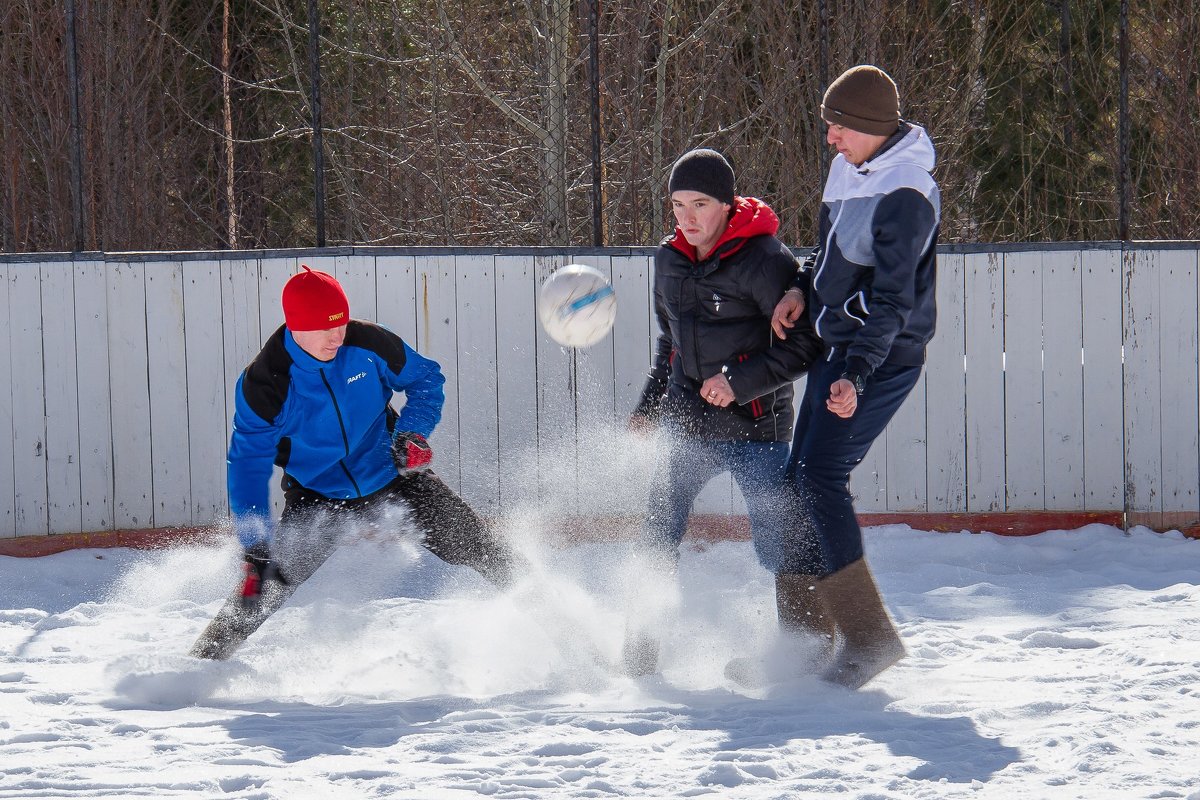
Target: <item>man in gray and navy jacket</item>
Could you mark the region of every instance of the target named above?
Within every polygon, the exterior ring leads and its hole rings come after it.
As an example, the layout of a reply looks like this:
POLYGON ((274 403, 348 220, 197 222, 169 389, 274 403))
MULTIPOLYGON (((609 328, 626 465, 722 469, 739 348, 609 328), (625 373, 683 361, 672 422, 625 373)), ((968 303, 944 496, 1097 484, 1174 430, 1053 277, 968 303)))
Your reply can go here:
POLYGON ((773 313, 772 328, 783 337, 805 309, 825 348, 823 359, 811 368, 795 429, 788 467, 799 506, 796 534, 819 543, 809 564, 797 565, 797 583, 812 589, 795 596, 797 625, 836 643, 834 659, 823 672, 826 679, 857 688, 902 657, 905 651, 863 558, 862 538, 848 486, 849 477, 918 381, 935 327, 935 252, 940 216, 940 193, 932 175, 936 155, 925 129, 900 119, 898 90, 889 75, 875 66, 861 65, 844 72, 828 89, 820 112, 828 127, 827 142, 837 150, 825 187, 820 214, 820 242, 773 313))
POLYGON ((285 321, 244 371, 235 388, 235 413, 228 457, 228 489, 234 529, 245 552, 244 576, 237 591, 191 650, 196 657, 224 659, 329 558, 348 524, 393 528, 392 510, 410 518, 427 549, 448 562, 469 565, 499 585, 509 581, 512 559, 508 548, 459 497, 428 468, 433 454, 426 441, 442 416, 444 377, 436 361, 421 356, 399 337, 375 323, 351 319, 346 294, 333 276, 304 267, 283 288, 282 301, 285 321), (283 469, 284 508, 277 526, 271 519, 268 486, 275 465, 283 469), (399 413, 390 406, 394 391, 406 399, 399 413))

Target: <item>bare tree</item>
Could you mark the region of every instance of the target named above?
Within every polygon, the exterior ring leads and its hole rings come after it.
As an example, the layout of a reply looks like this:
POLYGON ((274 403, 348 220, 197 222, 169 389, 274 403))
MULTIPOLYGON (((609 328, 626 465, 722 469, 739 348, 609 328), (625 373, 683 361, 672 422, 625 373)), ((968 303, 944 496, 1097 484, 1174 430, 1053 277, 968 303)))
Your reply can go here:
POLYGON ((228 242, 231 249, 239 249, 237 205, 234 186, 235 171, 231 95, 229 26, 230 22, 230 0, 224 0, 223 5, 221 55, 222 79, 222 106, 223 116, 226 175, 226 197, 228 217, 228 242))
MULTIPOLYGON (((669 231, 664 182, 673 159, 690 147, 713 146, 730 156, 742 191, 763 197, 781 214, 783 239, 798 246, 812 243, 827 152, 817 111, 825 79, 856 63, 875 62, 891 71, 901 88, 904 117, 926 125, 938 150, 945 241, 1111 238, 1115 230, 1117 177, 1123 167, 1117 145, 1117 24, 1121 0, 1022 2, 1016 0, 828 1, 824 19, 812 2, 722 0, 600 3, 601 216, 609 244, 652 244, 669 231)), ((589 243, 593 210, 586 18, 592 0, 322 0, 322 84, 330 243, 516 245, 589 243)), ((303 9, 279 0, 184 2, 180 0, 94 0, 79 5, 78 30, 87 247, 105 250, 290 246, 313 239, 312 174, 303 9)), ((0 247, 6 250, 59 250, 73 246, 63 9, 60 0, 11 0, 0 5, 0 138, 0 247)), ((1137 237, 1193 237, 1200 220, 1200 64, 1194 42, 1200 27, 1199 0, 1130 0, 1131 229, 1137 237)))

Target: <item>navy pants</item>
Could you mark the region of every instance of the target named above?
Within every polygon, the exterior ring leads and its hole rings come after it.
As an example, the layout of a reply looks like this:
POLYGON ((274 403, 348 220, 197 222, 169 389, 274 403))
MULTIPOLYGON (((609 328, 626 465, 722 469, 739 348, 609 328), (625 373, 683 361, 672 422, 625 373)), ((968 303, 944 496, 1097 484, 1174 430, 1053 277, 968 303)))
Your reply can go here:
POLYGON ((799 410, 787 472, 794 489, 799 512, 790 535, 810 541, 810 546, 793 545, 789 550, 801 555, 797 562, 786 564, 783 571, 822 576, 836 572, 863 557, 862 533, 857 521, 848 484, 851 471, 863 460, 875 439, 881 434, 919 379, 922 367, 883 364, 869 377, 854 414, 848 419, 841 419, 826 408, 830 387, 845 370, 844 356, 834 355, 832 359, 819 361, 810 368, 806 391, 799 410))
POLYGON ((794 512, 789 505, 792 493, 784 479, 789 449, 787 442, 731 441, 713 441, 681 436, 676 429, 670 447, 658 464, 651 491, 645 535, 653 547, 675 558, 686 531, 689 514, 695 498, 711 478, 722 472, 730 471, 746 501, 754 547, 760 563, 769 571, 778 572, 785 557, 783 549, 794 512))

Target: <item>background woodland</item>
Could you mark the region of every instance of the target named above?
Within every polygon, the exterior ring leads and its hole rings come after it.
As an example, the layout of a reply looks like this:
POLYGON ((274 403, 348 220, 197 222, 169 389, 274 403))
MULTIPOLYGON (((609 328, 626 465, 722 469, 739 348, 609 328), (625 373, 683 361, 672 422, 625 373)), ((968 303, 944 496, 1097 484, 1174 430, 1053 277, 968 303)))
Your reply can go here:
MULTIPOLYGON (((868 61, 886 68, 900 85, 904 117, 928 127, 938 148, 944 243, 1195 238, 1200 215, 1200 0, 819 0, 507 0, 323 0, 320 11, 320 98, 327 245, 649 245, 669 231, 664 182, 674 157, 692 146, 714 146, 731 157, 741 192, 765 198, 783 219, 782 239, 796 246, 812 245, 827 153, 817 109, 825 86, 846 67, 868 61), (592 19, 598 55, 598 104, 591 93, 592 19)), ((75 0, 85 249, 103 251, 307 247, 317 243, 308 7, 295 0, 75 0)), ((5 0, 0 9, 0 252, 73 250, 69 91, 64 0, 5 0)))

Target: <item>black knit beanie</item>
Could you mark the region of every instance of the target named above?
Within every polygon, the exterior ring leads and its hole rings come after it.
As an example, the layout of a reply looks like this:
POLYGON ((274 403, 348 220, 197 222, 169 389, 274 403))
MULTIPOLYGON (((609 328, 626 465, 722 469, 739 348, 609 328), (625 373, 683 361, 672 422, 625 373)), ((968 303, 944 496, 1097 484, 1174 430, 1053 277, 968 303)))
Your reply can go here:
POLYGON ((715 198, 719 201, 732 205, 734 201, 735 189, 735 178, 733 170, 728 161, 719 153, 711 149, 694 149, 684 154, 675 162, 670 175, 667 192, 672 193, 679 191, 697 191, 715 198))
POLYGON ((820 114, 826 123, 833 125, 840 125, 862 133, 887 136, 896 131, 900 121, 898 92, 895 83, 887 73, 873 65, 860 65, 847 70, 831 84, 825 94, 820 114))

